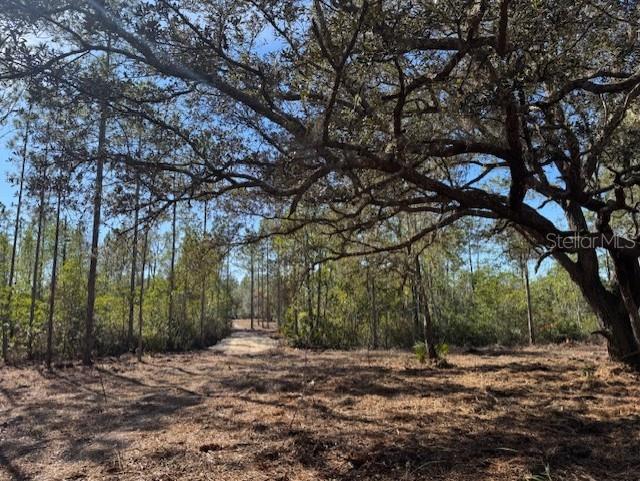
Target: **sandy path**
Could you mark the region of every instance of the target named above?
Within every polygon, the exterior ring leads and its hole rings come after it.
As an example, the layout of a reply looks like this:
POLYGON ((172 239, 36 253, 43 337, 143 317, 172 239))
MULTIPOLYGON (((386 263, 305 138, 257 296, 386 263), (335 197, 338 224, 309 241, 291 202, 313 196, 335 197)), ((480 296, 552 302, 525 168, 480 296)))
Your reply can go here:
POLYGON ((275 337, 275 330, 268 328, 259 328, 257 320, 254 323, 255 330, 250 330, 249 325, 249 320, 233 320, 233 330, 230 336, 229 336, 210 348, 211 351, 221 353, 227 355, 244 355, 261 354, 278 349, 279 343, 275 337))

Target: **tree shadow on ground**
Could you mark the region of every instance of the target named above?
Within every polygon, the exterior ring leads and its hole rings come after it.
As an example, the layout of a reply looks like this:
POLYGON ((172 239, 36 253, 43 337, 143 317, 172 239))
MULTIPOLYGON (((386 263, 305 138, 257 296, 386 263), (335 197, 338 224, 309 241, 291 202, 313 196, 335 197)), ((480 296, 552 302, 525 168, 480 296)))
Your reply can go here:
POLYGON ((553 479, 600 479, 628 481, 640 471, 640 454, 636 443, 630 442, 640 429, 640 419, 628 420, 590 421, 575 413, 550 411, 540 415, 524 416, 514 421, 512 416, 497 417, 489 426, 469 432, 454 427, 435 433, 429 433, 418 429, 400 436, 369 437, 368 433, 355 430, 328 435, 312 430, 287 430, 282 437, 289 439, 284 449, 274 449, 272 444, 256 454, 256 461, 264 466, 274 463, 284 463, 314 468, 319 474, 318 479, 346 480, 365 480, 374 475, 379 479, 449 479, 453 480, 492 479, 492 474, 502 465, 517 464, 522 477, 508 479, 525 479, 529 473, 542 473, 547 467, 553 475, 553 479))
MULTIPOLYGON (((285 356, 266 355, 235 359, 207 353, 165 359, 144 364, 106 363, 98 370, 73 369, 32 377, 33 391, 26 380, 2 387, 5 421, 0 457, 0 470, 15 480, 30 479, 36 465, 68 462, 97 468, 96 480, 110 476, 114 457, 124 451, 151 473, 169 469, 175 474, 199 465, 224 477, 230 473, 257 473, 270 479, 369 480, 421 479, 466 481, 479 479, 520 480, 549 466, 555 478, 627 480, 640 468, 640 415, 628 415, 637 411, 637 379, 630 376, 596 379, 593 374, 581 375, 582 361, 555 360, 548 366, 535 357, 455 357, 453 369, 431 369, 409 364, 403 355, 326 352, 308 357, 299 351, 288 350, 285 356), (148 434, 153 438, 169 430, 167 440, 130 450, 135 438, 148 434)), ((136 479, 120 473, 119 479, 136 479)))

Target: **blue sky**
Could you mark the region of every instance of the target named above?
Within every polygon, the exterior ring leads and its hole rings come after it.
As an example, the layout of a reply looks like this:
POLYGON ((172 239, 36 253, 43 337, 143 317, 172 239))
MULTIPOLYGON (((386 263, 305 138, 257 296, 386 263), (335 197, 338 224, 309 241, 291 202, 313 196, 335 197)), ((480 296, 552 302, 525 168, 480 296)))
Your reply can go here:
POLYGON ((0 129, 0 202, 6 206, 10 206, 13 201, 14 203, 14 190, 8 182, 7 177, 13 170, 14 166, 9 160, 11 152, 6 146, 6 144, 13 134, 13 125, 9 122, 8 125, 3 125, 0 129))

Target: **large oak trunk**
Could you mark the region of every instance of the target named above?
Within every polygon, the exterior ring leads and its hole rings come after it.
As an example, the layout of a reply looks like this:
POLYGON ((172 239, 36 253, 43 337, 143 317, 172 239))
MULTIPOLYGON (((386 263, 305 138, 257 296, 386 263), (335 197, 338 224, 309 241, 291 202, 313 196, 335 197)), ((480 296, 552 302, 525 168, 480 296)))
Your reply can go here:
POLYGON ((612 357, 640 369, 640 341, 638 321, 639 320, 638 307, 640 303, 640 268, 637 257, 618 251, 612 254, 615 276, 614 291, 610 295, 606 305, 608 313, 603 318, 603 322, 610 333, 609 350, 612 357))
POLYGON ((640 347, 633 334, 630 321, 630 317, 620 296, 615 295, 608 293, 610 298, 596 306, 590 303, 596 314, 603 328, 603 332, 607 338, 609 353, 612 359, 626 363, 640 370, 640 347))
POLYGON ((638 313, 629 311, 630 307, 636 309, 640 296, 639 285, 640 281, 638 260, 617 252, 612 255, 615 274, 615 279, 610 289, 604 286, 599 276, 595 275, 588 275, 580 269, 569 270, 570 275, 580 288, 584 296, 598 318, 601 329, 600 333, 606 337, 608 342, 608 350, 612 359, 626 363, 636 369, 640 369, 640 343, 637 338, 632 327, 632 320, 638 313), (632 297, 632 305, 625 301, 620 287, 624 285, 632 297))

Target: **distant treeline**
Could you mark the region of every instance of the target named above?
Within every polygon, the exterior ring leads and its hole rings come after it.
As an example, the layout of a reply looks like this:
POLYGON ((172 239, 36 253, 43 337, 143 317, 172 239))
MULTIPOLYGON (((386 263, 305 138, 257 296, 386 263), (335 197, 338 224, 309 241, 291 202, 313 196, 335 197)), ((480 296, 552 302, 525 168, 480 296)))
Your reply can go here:
POLYGON ((597 327, 597 321, 581 294, 563 270, 551 262, 534 275, 534 253, 514 233, 489 242, 482 234, 475 234, 468 224, 459 228, 448 228, 436 241, 427 246, 355 257, 340 257, 335 254, 339 247, 313 229, 285 237, 270 238, 245 249, 244 261, 248 274, 241 284, 243 295, 242 315, 250 318, 252 297, 255 318, 278 320, 283 333, 296 345, 342 348, 368 347, 373 348, 409 347, 425 338, 425 314, 431 324, 434 343, 458 345, 521 344, 531 342, 555 342, 586 339, 597 327), (251 277, 252 265, 254 279, 252 296, 251 277), (529 330, 529 308, 532 326, 529 330))

